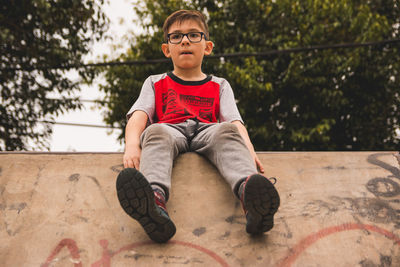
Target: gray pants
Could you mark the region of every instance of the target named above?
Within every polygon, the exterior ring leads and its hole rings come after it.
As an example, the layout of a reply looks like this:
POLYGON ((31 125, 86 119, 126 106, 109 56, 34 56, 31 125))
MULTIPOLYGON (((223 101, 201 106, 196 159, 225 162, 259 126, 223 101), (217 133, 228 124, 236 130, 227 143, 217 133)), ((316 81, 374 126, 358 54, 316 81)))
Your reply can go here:
POLYGON ((206 157, 213 163, 230 186, 235 194, 240 183, 245 178, 257 172, 256 166, 235 124, 225 122, 210 124, 188 120, 178 124, 153 124, 146 128, 141 137, 141 143, 142 151, 140 163, 140 170, 150 183, 159 185, 166 189, 166 197, 168 200, 169 191, 171 184, 171 176, 174 159, 181 153, 192 151, 196 152, 206 157))

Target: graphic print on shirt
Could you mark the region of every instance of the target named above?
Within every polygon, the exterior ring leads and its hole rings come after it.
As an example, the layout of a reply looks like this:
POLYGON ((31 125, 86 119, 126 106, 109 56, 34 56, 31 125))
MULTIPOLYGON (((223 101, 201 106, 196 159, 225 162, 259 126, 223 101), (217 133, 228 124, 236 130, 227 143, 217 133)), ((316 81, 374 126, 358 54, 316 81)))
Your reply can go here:
POLYGON ((214 98, 189 95, 182 95, 184 94, 178 95, 174 89, 168 89, 168 92, 162 94, 162 110, 166 117, 167 116, 173 114, 183 116, 189 115, 194 113, 189 112, 185 107, 189 108, 192 107, 199 107, 198 112, 198 117, 199 117, 208 121, 212 121, 212 114, 213 110, 214 98), (178 105, 178 99, 183 105, 178 105))
POLYGON ((200 109, 199 113, 199 117, 208 121, 212 121, 213 117, 212 119, 212 110, 211 108, 209 109, 200 109))
POLYGON ((177 102, 178 96, 175 90, 171 89, 168 89, 168 92, 162 94, 162 109, 165 116, 172 115, 170 114, 175 114, 183 116, 190 115, 190 114, 186 109, 181 107, 177 102))
POLYGON ((189 95, 185 95, 181 94, 180 97, 181 102, 185 104, 187 106, 196 106, 200 107, 199 111, 198 116, 199 117, 208 121, 212 121, 212 113, 213 109, 212 109, 214 102, 214 98, 189 95))

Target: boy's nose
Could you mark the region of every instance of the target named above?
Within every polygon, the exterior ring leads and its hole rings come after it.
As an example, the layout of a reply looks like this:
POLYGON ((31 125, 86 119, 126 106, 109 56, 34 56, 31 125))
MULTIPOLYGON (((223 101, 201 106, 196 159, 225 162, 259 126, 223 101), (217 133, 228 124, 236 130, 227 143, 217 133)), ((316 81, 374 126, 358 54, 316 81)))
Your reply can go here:
POLYGON ((183 36, 183 38, 181 42, 182 43, 190 43, 189 38, 188 40, 188 36, 184 35, 186 36, 183 36))

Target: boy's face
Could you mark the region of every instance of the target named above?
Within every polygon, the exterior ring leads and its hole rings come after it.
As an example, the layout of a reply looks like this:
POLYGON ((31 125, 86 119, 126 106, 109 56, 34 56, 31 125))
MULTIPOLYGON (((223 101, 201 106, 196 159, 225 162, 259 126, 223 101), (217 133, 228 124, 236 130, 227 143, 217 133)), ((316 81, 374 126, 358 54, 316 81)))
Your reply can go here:
MULTIPOLYGON (((183 38, 179 44, 175 44, 176 40, 172 43, 170 42, 162 44, 162 50, 165 56, 172 59, 174 65, 174 69, 187 70, 192 70, 198 68, 201 72, 201 66, 204 55, 208 55, 212 52, 213 42, 205 40, 205 36, 202 36, 201 42, 191 42, 187 36, 183 36, 183 38)), ((204 32, 202 28, 199 23, 193 20, 187 20, 180 23, 176 22, 172 24, 168 31, 169 34, 174 33, 181 33, 185 34, 193 32, 204 32)))

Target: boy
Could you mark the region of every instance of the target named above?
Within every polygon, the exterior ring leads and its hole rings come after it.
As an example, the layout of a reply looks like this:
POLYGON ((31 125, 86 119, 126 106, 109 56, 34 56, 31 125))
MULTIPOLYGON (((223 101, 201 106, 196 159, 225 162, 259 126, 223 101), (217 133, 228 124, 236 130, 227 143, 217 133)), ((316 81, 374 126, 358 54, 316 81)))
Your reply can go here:
POLYGON ((194 151, 208 158, 216 167, 231 187, 234 193, 241 201, 247 221, 246 231, 251 234, 259 234, 270 230, 273 226, 273 216, 280 204, 279 196, 273 184, 265 177, 257 173, 257 168, 263 173, 264 169, 255 152, 237 108, 231 87, 225 79, 204 74, 201 69, 203 57, 210 54, 214 44, 209 40, 208 29, 204 16, 198 11, 179 10, 170 15, 166 20, 163 27, 165 42, 161 47, 165 56, 172 59, 174 68, 172 72, 151 76, 145 81, 138 99, 127 114, 128 122, 126 128, 126 146, 123 159, 125 168, 117 177, 117 192, 120 203, 125 212, 139 222, 152 240, 159 243, 166 242, 175 234, 176 229, 167 212, 165 205, 168 199, 171 182, 171 173, 174 159, 181 153, 194 151))

